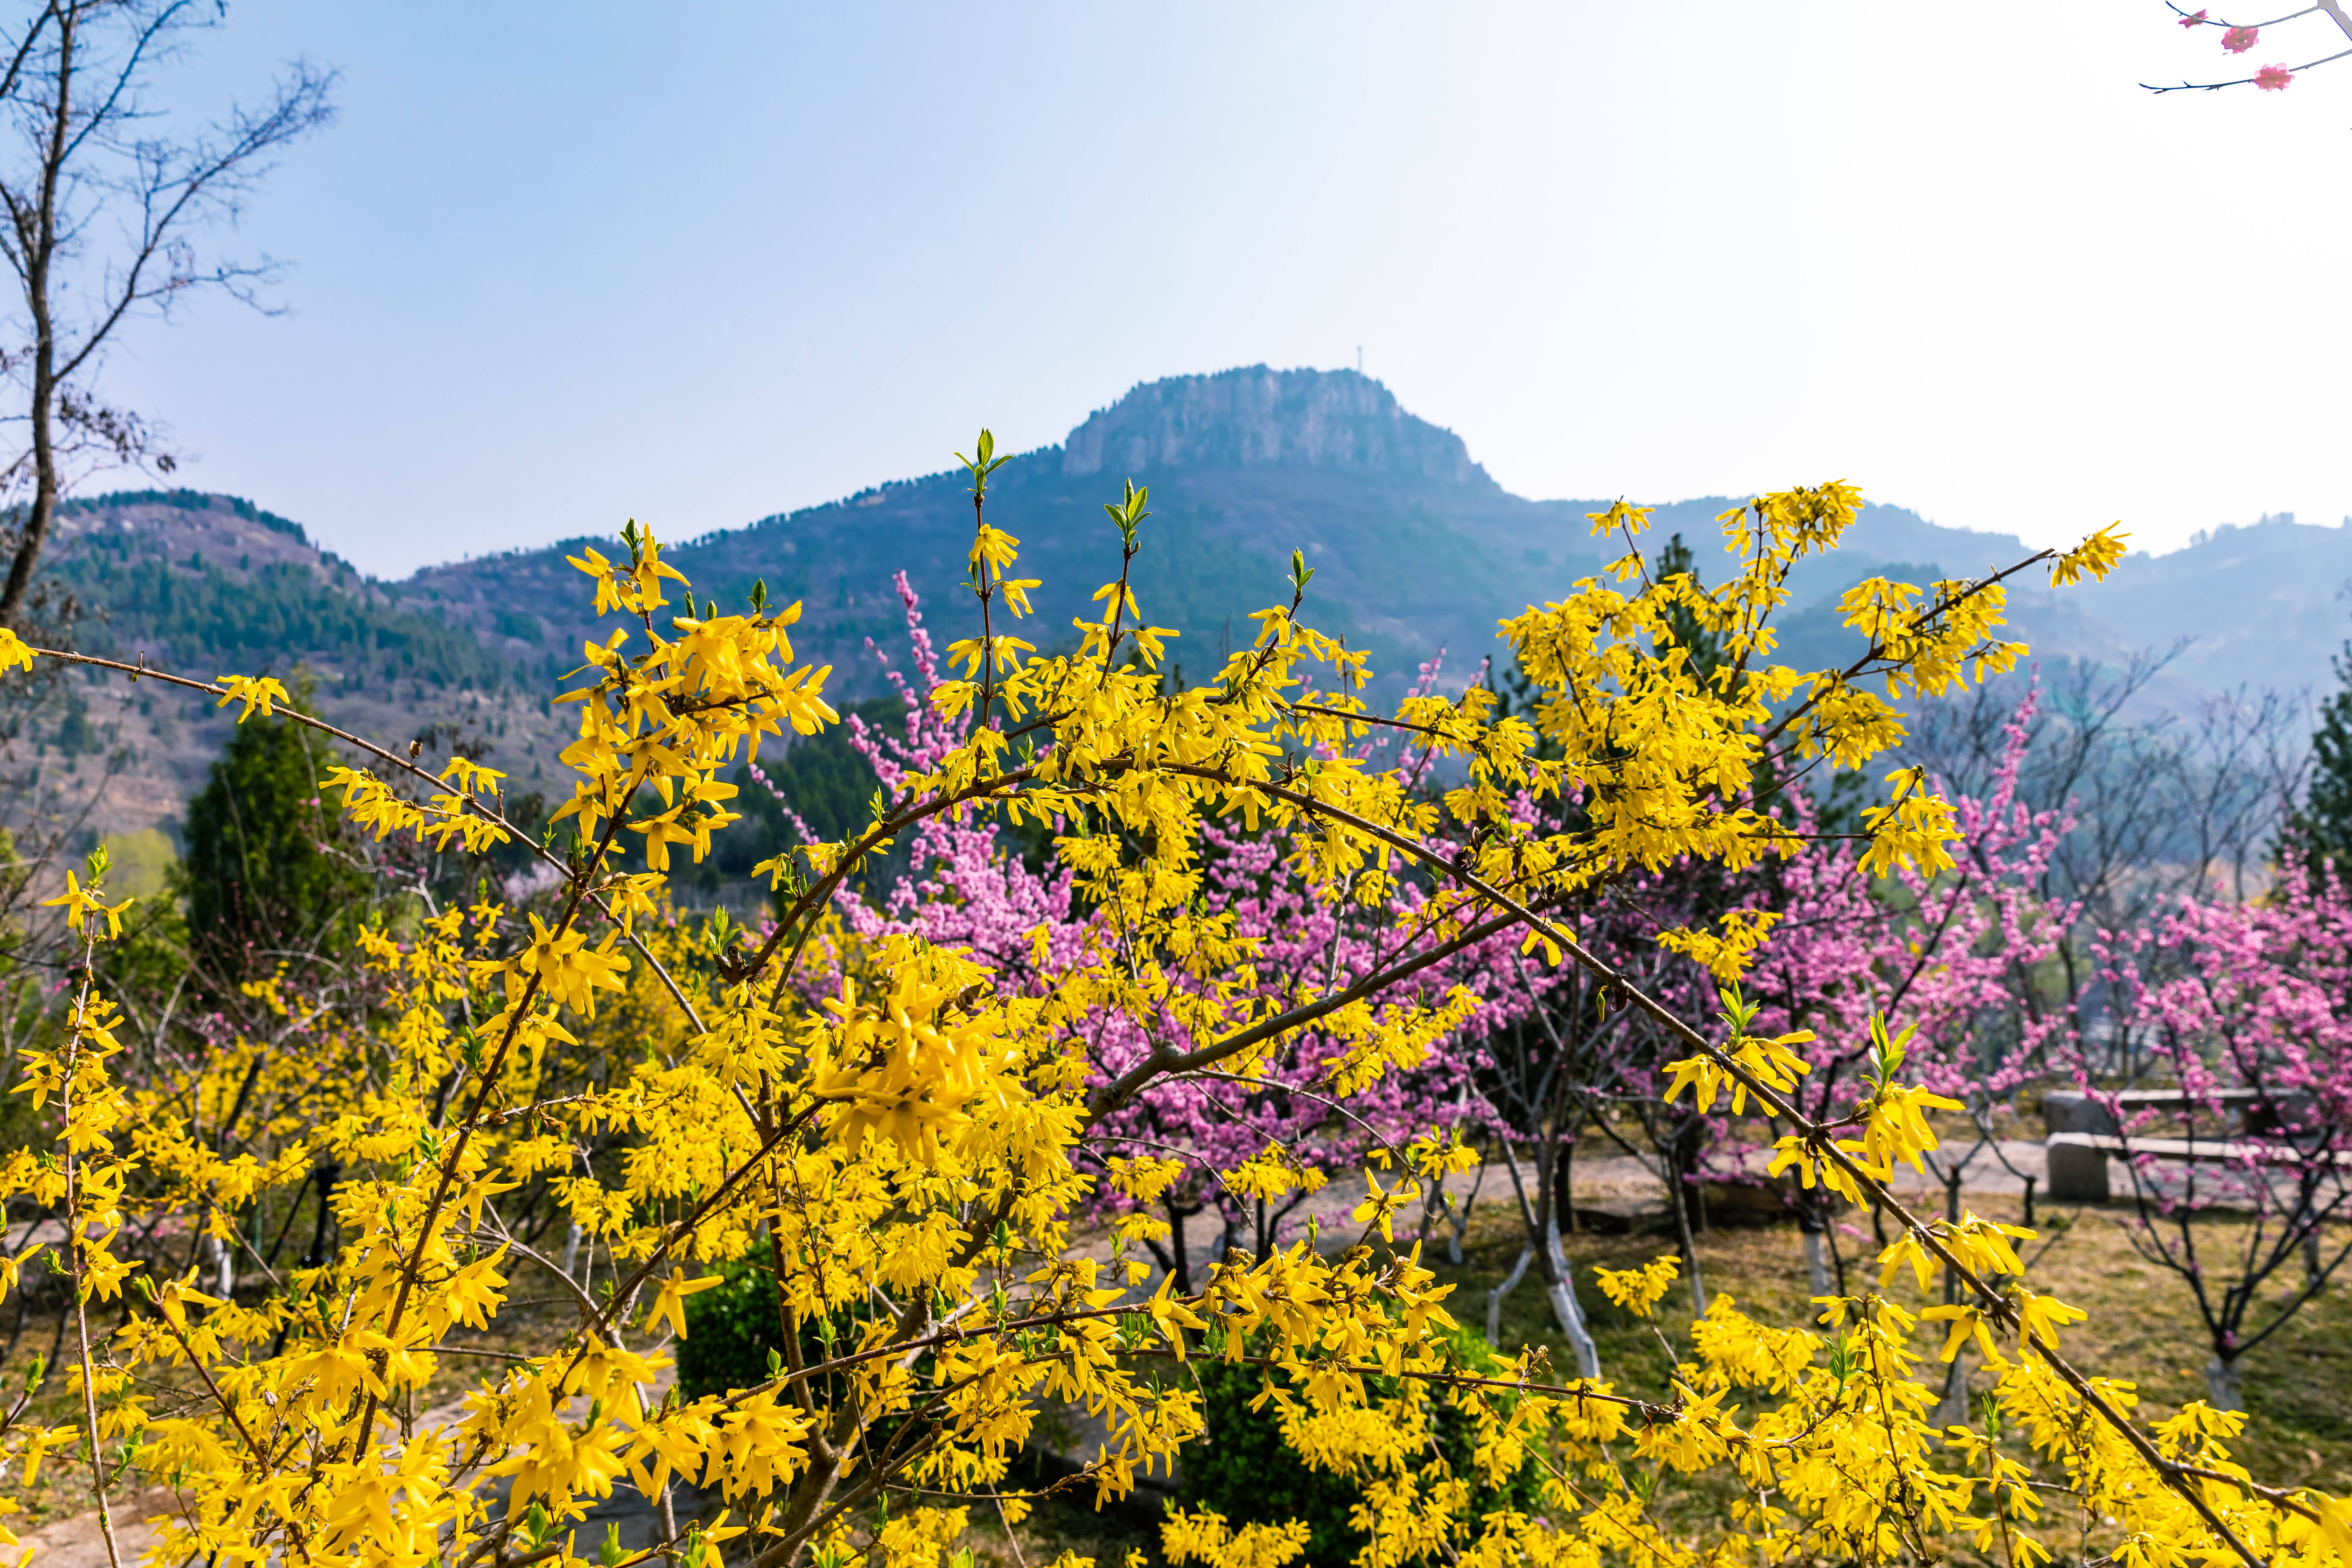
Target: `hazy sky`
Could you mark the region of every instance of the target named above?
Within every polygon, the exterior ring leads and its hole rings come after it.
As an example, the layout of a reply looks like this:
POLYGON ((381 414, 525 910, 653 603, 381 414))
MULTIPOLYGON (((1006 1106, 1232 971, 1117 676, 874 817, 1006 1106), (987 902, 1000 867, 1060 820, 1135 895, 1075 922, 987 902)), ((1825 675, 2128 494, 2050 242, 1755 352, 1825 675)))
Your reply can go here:
MULTIPOLYGON (((1016 449, 1046 444, 1140 380, 1246 363, 1365 367, 1523 495, 1671 498, 1844 478, 1941 521, 2058 542, 2119 516, 2147 546, 2274 510, 2331 524, 2352 510, 2351 60, 2273 93, 2147 95, 2137 82, 2226 72, 2216 33, 2183 34, 2156 0, 1989 9, 1919 3, 1158 5, 332 5, 235 0, 225 29, 175 80, 194 105, 255 84, 296 53, 342 70, 341 123, 289 156, 237 237, 294 261, 270 320, 215 302, 127 340, 107 387, 164 418, 194 458, 184 481, 251 496, 375 573, 647 521, 674 539, 942 467, 983 421, 1016 449)), ((2279 27, 2236 66, 2299 62, 2342 47, 2323 17, 2279 27)))

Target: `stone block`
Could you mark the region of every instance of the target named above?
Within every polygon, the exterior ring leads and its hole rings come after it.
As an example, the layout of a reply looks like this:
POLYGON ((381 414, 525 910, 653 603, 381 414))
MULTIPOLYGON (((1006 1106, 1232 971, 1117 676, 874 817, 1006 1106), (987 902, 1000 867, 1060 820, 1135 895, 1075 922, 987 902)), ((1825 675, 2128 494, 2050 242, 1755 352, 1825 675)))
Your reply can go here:
POLYGON ((2122 1131, 2111 1110, 2088 1093, 2077 1090, 2053 1090, 2046 1094, 2042 1102, 2047 1133, 2078 1133, 2116 1135, 2122 1131))
POLYGON ((2074 1203, 2105 1203, 2110 1196, 2106 1153, 2091 1142, 2089 1134, 2054 1132, 2046 1140, 2047 1194, 2052 1201, 2074 1203))

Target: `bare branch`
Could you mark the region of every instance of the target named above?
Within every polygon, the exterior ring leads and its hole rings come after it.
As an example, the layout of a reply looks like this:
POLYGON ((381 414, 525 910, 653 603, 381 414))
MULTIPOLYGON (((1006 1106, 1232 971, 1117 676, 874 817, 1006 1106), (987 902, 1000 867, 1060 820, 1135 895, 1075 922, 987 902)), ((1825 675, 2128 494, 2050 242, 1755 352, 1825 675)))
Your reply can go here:
POLYGON ((284 69, 257 110, 234 105, 210 129, 190 135, 152 134, 146 123, 162 117, 143 96, 158 71, 179 56, 191 35, 212 26, 188 0, 50 0, 9 45, 0 83, 0 249, 20 286, 12 328, 22 332, 23 351, 0 353, 0 376, 18 390, 26 446, 0 462, 0 500, 28 489, 0 598, 0 625, 19 621, 64 491, 102 468, 173 468, 152 419, 110 404, 91 384, 121 327, 142 314, 163 318, 183 294, 211 289, 263 310, 257 289, 278 272, 271 258, 202 260, 194 243, 197 233, 237 217, 243 198, 274 169, 273 153, 332 121, 335 74, 298 59, 284 69), (110 246, 95 237, 110 222, 121 237, 110 246))

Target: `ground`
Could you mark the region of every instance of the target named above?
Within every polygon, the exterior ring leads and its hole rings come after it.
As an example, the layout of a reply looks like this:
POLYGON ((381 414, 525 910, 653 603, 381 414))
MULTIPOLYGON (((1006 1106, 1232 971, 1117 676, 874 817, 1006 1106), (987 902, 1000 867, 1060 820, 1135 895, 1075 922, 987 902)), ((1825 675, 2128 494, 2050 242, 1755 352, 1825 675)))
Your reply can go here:
MULTIPOLYGON (((2039 1239, 2021 1249, 2036 1288, 2090 1310, 2091 1321, 2070 1331, 2063 1348, 2077 1365, 2137 1383, 2143 1419, 2158 1419, 2204 1394, 2205 1344, 2188 1288, 2133 1253, 2123 1228, 2124 1206, 2054 1206, 2043 1202, 2036 1216, 2039 1239)), ((2262 1479, 2352 1494, 2352 1275, 2310 1302, 2244 1363, 2244 1390, 2252 1422, 2240 1454, 2262 1479)), ((1606 1302, 1591 1281, 1593 1267, 1631 1268, 1673 1247, 1654 1186, 1644 1194, 1637 1164, 1592 1162, 1579 1170, 1578 1204, 1612 1228, 1586 1227, 1564 1238, 1608 1377, 1627 1392, 1656 1396, 1665 1392, 1665 1357, 1646 1326, 1606 1302)), ((1110 1566, 1139 1547, 1156 1559, 1160 1496, 1149 1493, 1097 1511, 1086 1496, 1050 1501, 1010 1533, 991 1509, 977 1509, 966 1541, 978 1564, 1040 1565, 1072 1549, 1110 1566)), ((1696 1238, 1701 1269, 1709 1292, 1733 1294, 1747 1311, 1767 1321, 1794 1325, 1810 1310, 1801 1237, 1791 1223, 1717 1224, 1696 1238)), ((1484 1326, 1487 1289, 1507 1271, 1523 1240, 1507 1175, 1489 1172, 1456 1266, 1434 1238, 1424 1257, 1456 1291, 1448 1305, 1464 1322, 1484 1326)), ((23 1507, 40 1568, 79 1568, 106 1561, 84 1498, 60 1492, 54 1471, 30 1490, 10 1477, 0 1487, 23 1507)), ((1502 1348, 1544 1343, 1557 1367, 1574 1367, 1532 1278, 1505 1301, 1502 1348)), ((1848 1211, 1836 1235, 1853 1289, 1875 1276, 1867 1212, 1848 1211)), ((501 1319, 510 1350, 551 1339, 561 1329, 553 1301, 501 1319)), ((2021 1219, 2022 1184, 2013 1177, 1967 1194, 1973 1211, 2012 1223, 2021 1219)), ((634 1500, 620 1498, 582 1534, 583 1550, 593 1555, 607 1517, 619 1517, 632 1546, 646 1521, 634 1500)), ((1691 1317, 1688 1289, 1679 1286, 1659 1312, 1664 1332, 1680 1344, 1691 1317)), ((1338 1183, 1318 1206, 1338 1216, 1355 1197, 1338 1183)), ((2300 1287, 2300 1270, 2291 1267, 2273 1280, 2273 1294, 2300 1287)), ((2221 1231, 2242 1222, 2210 1218, 2203 1224, 2221 1231)), ((1327 1222, 1325 1238, 1355 1232, 1327 1222)), ((10 1384, 22 1387, 23 1366, 10 1367, 10 1384)), ((117 1510, 119 1521, 143 1510, 135 1505, 117 1510)), ((1971 1384, 1989 1385, 1980 1367, 1971 1384)))

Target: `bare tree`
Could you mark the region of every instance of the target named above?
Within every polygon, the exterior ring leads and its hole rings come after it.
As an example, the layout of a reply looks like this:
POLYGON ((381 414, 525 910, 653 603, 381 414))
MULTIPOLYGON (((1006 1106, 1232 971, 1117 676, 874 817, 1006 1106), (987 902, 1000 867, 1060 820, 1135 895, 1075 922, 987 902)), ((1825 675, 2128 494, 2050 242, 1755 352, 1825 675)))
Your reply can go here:
MULTIPOLYGON (((2035 890, 2044 907, 2080 904, 2080 925, 2059 945, 2047 983, 2074 1014, 2070 1026, 2085 1040, 2106 1041, 2126 1054, 2109 1066, 2129 1077, 2129 1035, 2116 1035, 2103 1015, 2110 998, 2093 944, 2097 932, 2133 930, 2187 895, 2244 901, 2270 886, 2277 846, 2307 784, 2310 767, 2308 693, 2248 689, 2209 695, 2177 709, 2156 702, 2149 689, 2172 655, 2147 653, 2116 669, 2063 661, 2051 672, 2051 697, 2035 716, 2016 799, 2032 810, 2060 810, 2072 821, 2035 890)), ((2017 678, 1990 683, 1955 700, 1921 705, 1904 754, 1958 794, 1982 795, 1999 762, 2002 724, 2014 705, 2017 678)))
POLYGON ((219 22, 190 0, 45 0, 0 41, 0 247, 22 290, 13 348, 0 348, 0 368, 22 398, 5 420, 24 425, 21 448, 0 472, 0 495, 15 499, 8 574, 0 593, 0 625, 19 620, 64 489, 94 469, 130 464, 171 468, 146 417, 106 402, 94 387, 108 346, 126 321, 165 316, 185 294, 213 289, 259 308, 257 292, 278 271, 270 258, 201 258, 194 236, 234 222, 244 199, 274 167, 273 153, 331 120, 334 76, 299 60, 282 70, 259 110, 236 106, 197 133, 174 134, 151 93, 155 75, 184 53, 192 36, 219 22))

